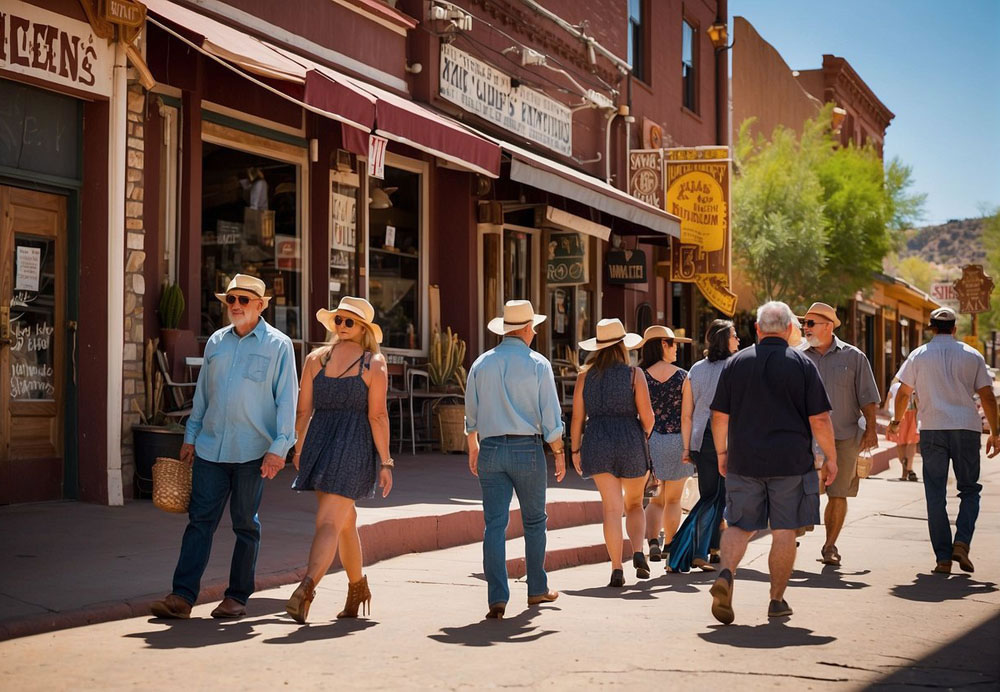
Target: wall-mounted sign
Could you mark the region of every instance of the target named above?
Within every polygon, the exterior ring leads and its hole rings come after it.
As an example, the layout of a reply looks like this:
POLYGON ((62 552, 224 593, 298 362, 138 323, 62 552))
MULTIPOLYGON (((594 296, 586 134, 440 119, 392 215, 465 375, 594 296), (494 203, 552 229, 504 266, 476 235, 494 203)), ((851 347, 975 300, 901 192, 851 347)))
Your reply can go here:
POLYGON ((549 232, 546 267, 546 281, 548 285, 571 285, 584 284, 589 281, 587 243, 586 237, 579 233, 573 232, 549 232))
POLYGON ((16 0, 5 0, 3 10, 0 14, 0 71, 15 73, 78 91, 105 96, 111 96, 114 53, 107 40, 97 36, 89 24, 16 0))
POLYGON ((737 297, 730 289, 730 164, 728 147, 697 147, 665 150, 666 160, 666 210, 681 219, 681 240, 671 242, 670 281, 693 282, 708 301, 726 315, 734 315, 737 297))
POLYGON ((509 76, 496 68, 444 42, 441 46, 439 78, 439 93, 441 97, 499 126, 566 156, 572 156, 572 111, 562 103, 523 85, 513 86, 509 76))
POLYGON ((101 17, 111 23, 130 28, 139 28, 145 23, 146 7, 133 0, 104 0, 102 7, 101 17))
POLYGON ((634 150, 629 152, 629 194, 638 199, 659 209, 664 209, 663 151, 659 149, 652 150, 634 150))
POLYGON ((956 310, 959 310, 959 301, 954 282, 940 282, 931 284, 930 297, 940 305, 950 307, 956 310))
POLYGON ((646 266, 646 257, 644 251, 638 250, 609 250, 606 254, 607 278, 608 283, 613 284, 645 283, 647 279, 646 266))
POLYGON ((992 278, 985 274, 982 265, 974 264, 963 267, 962 277, 953 283, 960 303, 959 311, 963 313, 974 314, 988 311, 990 307, 990 298, 994 285, 992 278))

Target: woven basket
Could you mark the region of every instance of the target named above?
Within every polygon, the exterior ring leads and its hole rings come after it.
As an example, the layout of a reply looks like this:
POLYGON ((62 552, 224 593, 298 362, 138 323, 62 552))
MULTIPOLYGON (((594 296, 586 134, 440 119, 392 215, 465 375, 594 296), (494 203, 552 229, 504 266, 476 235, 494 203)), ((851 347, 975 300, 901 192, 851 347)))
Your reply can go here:
POLYGON ((191 465, 173 458, 163 457, 158 457, 153 467, 153 501, 155 506, 164 511, 174 513, 187 513, 192 485, 192 474, 191 465))
POLYGON ((872 470, 873 460, 870 452, 866 451, 861 452, 858 457, 856 471, 858 478, 864 479, 869 477, 872 470))
POLYGON ((467 438, 465 432, 465 404, 439 404, 434 407, 435 414, 439 427, 441 452, 456 452, 463 453, 467 452, 467 438))

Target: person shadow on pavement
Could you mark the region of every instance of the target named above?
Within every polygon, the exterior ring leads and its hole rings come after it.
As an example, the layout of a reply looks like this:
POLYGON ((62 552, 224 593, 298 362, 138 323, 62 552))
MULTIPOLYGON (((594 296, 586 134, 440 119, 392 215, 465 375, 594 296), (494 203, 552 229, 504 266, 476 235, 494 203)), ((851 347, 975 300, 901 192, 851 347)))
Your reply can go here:
POLYGON ((460 627, 442 627, 439 633, 428 635, 429 638, 441 643, 475 647, 485 647, 499 644, 532 642, 557 632, 557 630, 541 630, 531 624, 532 620, 543 612, 552 610, 557 611, 561 609, 551 604, 539 606, 530 606, 525 610, 511 617, 505 617, 500 620, 486 619, 460 627))
POLYGON ((753 626, 749 625, 713 625, 710 632, 698 633, 698 636, 709 643, 740 648, 767 649, 775 649, 796 646, 822 646, 837 640, 835 636, 815 635, 811 629, 797 627, 791 627, 786 624, 790 617, 774 618, 766 623, 753 626))
MULTIPOLYGON (((671 592, 678 593, 696 593, 700 590, 694 585, 705 580, 681 579, 690 575, 676 574, 663 574, 654 578, 643 580, 637 580, 621 588, 611 587, 605 585, 573 590, 563 590, 568 595, 595 598, 642 601, 643 600, 654 600, 658 595, 671 592)), ((698 575, 704 574, 698 571, 698 575)))
POLYGON ((282 637, 273 637, 262 641, 266 644, 291 644, 315 641, 333 640, 366 630, 379 624, 378 622, 369 619, 347 618, 324 623, 309 623, 301 626, 290 618, 284 618, 279 621, 296 628, 282 637))
MULTIPOLYGON (((798 588, 802 587, 813 588, 857 590, 870 587, 869 583, 848 579, 844 577, 859 577, 871 573, 868 569, 852 572, 846 571, 840 567, 825 565, 820 573, 795 570, 791 574, 788 584, 788 588, 798 588)), ((753 569, 741 567, 736 574, 736 581, 746 580, 770 583, 770 574, 753 569)))
POLYGON ((949 576, 922 573, 917 575, 911 584, 892 586, 891 593, 895 596, 902 599, 921 602, 942 602, 950 600, 959 600, 973 596, 981 596, 998 591, 998 585, 993 582, 986 582, 978 581, 965 574, 958 574, 949 576))

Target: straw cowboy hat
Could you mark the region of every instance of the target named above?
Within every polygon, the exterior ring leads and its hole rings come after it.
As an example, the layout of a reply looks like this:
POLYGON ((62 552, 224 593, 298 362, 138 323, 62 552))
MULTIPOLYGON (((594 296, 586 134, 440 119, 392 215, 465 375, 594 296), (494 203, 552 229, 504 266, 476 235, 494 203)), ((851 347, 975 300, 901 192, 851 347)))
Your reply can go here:
POLYGON ((225 303, 227 294, 234 290, 238 290, 252 293, 263 300, 265 309, 268 305, 270 300, 270 296, 265 295, 266 286, 263 280, 253 276, 238 273, 233 277, 228 286, 225 293, 216 293, 215 296, 221 301, 225 303))
POLYGON ((536 314, 530 301, 524 300, 510 300, 505 303, 502 317, 493 318, 486 327, 493 333, 503 335, 530 325, 534 328, 548 318, 544 315, 536 314))
POLYGON ((643 340, 640 335, 633 333, 627 333, 621 321, 615 317, 611 319, 603 319, 598 322, 596 328, 596 337, 579 342, 579 348, 588 351, 595 351, 603 349, 623 341, 627 349, 633 349, 643 340))
POLYGON ((377 343, 381 344, 383 339, 381 327, 374 322, 375 310, 369 301, 358 297, 344 296, 334 310, 319 309, 316 314, 316 318, 324 325, 329 332, 335 333, 337 329, 334 320, 336 312, 348 312, 355 316, 356 320, 362 323, 371 330, 377 343))
POLYGON ((667 327, 659 325, 654 325, 647 328, 644 333, 641 341, 635 348, 641 347, 651 340, 656 339, 670 339, 677 343, 693 343, 692 339, 675 335, 673 330, 667 327))
POLYGON ((829 305, 821 302, 814 302, 806 312, 804 318, 808 318, 811 315, 817 316, 833 323, 834 328, 841 326, 841 321, 837 316, 836 309, 829 305))

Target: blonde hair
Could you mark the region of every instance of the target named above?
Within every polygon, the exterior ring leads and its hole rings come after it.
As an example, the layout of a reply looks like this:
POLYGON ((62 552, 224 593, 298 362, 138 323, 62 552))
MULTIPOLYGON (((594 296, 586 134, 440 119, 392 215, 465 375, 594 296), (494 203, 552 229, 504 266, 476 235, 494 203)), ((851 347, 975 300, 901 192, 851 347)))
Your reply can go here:
MULTIPOLYGON (((367 323, 357 320, 363 327, 361 335, 360 345, 365 352, 369 352, 376 354, 380 353, 380 346, 376 340, 373 332, 367 323)), ((315 355, 321 359, 327 358, 332 351, 334 346, 340 342, 340 338, 336 333, 331 333, 331 336, 327 343, 315 349, 310 355, 315 355)))
POLYGON ((583 367, 580 371, 588 371, 592 368, 601 371, 607 369, 616 363, 629 364, 629 356, 628 351, 623 341, 617 343, 592 353, 583 367))

